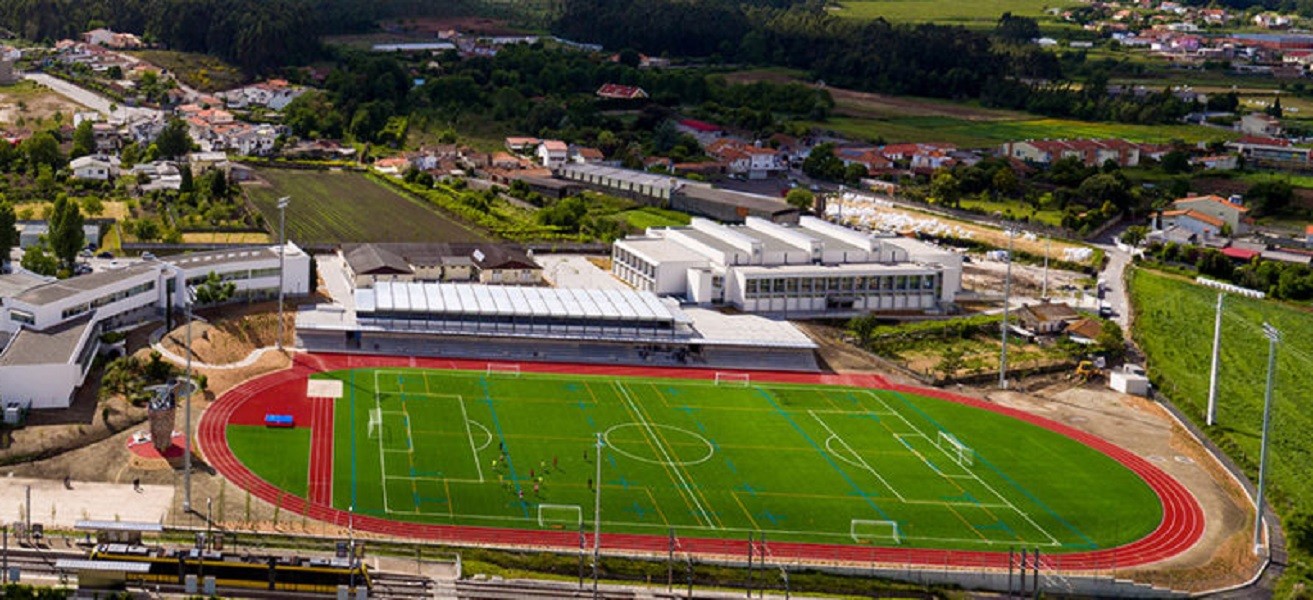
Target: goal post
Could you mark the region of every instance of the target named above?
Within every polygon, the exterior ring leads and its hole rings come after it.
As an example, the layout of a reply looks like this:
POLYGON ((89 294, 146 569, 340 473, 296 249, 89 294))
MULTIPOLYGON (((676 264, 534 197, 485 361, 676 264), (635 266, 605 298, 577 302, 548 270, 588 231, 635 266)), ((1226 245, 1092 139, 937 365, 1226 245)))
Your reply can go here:
POLYGON ((748 387, 750 384, 750 375, 746 373, 715 372, 715 385, 719 386, 723 385, 730 386, 748 387))
POLYGON ((520 364, 516 363, 487 363, 486 373, 487 377, 500 376, 518 377, 521 373, 520 364))
POLYGON ((381 433, 382 427, 382 412, 381 408, 374 408, 369 410, 369 416, 367 434, 369 439, 374 439, 381 433))
POLYGON ((886 544, 891 543, 896 545, 901 544, 901 537, 898 522, 890 520, 878 520, 852 519, 850 523, 850 535, 855 543, 864 544, 886 544))
POLYGON ((961 466, 966 467, 974 465, 974 451, 959 440, 953 434, 940 430, 936 440, 936 445, 951 457, 961 466))
POLYGON ((566 529, 575 530, 583 524, 583 513, 581 507, 577 505, 538 504, 537 515, 539 528, 566 529))

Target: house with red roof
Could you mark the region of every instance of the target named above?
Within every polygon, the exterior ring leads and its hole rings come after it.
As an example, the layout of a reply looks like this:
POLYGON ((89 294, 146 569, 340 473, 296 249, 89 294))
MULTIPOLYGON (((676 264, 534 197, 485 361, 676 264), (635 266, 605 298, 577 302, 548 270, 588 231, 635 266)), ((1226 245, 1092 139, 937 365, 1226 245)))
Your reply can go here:
POLYGON ((1202 238, 1209 238, 1220 237, 1222 228, 1226 224, 1223 220, 1203 212, 1185 209, 1165 210, 1161 215, 1161 225, 1162 229, 1180 228, 1191 232, 1202 238))
POLYGON ((705 150, 708 155, 723 163, 728 174, 743 176, 749 179, 764 179, 778 173, 784 169, 786 164, 780 151, 764 146, 730 138, 721 138, 709 144, 705 150))
POLYGON ((1132 167, 1140 164, 1141 150, 1139 145, 1120 139, 1106 139, 1100 140, 1078 139, 1076 140, 1029 140, 1005 143, 1001 149, 1001 155, 1033 164, 1049 165, 1056 161, 1071 157, 1077 158, 1086 166, 1100 166, 1110 160, 1122 167, 1132 167))
POLYGON ((1182 211, 1195 214, 1192 218, 1211 224, 1209 220, 1202 219, 1202 216, 1210 217, 1215 223, 1219 233, 1223 224, 1227 225, 1233 235, 1239 235, 1245 232, 1247 228, 1247 218, 1248 208, 1240 204, 1216 195, 1207 195, 1182 198, 1173 202, 1171 212, 1182 211))
POLYGON ((1305 247, 1313 247, 1313 224, 1309 224, 1311 225, 1306 226, 1305 235, 1306 235, 1305 242, 1305 247))
POLYGON ((545 140, 538 146, 536 154, 541 164, 546 167, 553 169, 557 168, 565 164, 569 157, 569 147, 564 141, 556 140, 545 140))
POLYGON ((608 83, 603 85, 597 90, 596 95, 601 98, 621 100, 635 100, 648 98, 648 95, 641 87, 618 84, 608 83))

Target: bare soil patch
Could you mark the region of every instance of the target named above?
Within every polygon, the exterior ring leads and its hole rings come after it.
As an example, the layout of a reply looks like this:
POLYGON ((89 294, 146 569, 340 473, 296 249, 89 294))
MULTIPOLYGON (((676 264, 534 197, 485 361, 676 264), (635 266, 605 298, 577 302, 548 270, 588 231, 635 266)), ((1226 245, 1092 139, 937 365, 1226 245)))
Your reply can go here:
MULTIPOLYGON (((217 365, 222 365, 240 361, 258 348, 275 345, 278 330, 276 308, 276 303, 262 303, 239 308, 227 307, 203 312, 216 313, 221 309, 225 314, 209 321, 197 319, 192 324, 192 357, 194 361, 217 365)), ((179 356, 186 356, 187 329, 184 323, 169 332, 160 340, 165 348, 179 356)), ((287 307, 284 312, 284 345, 294 344, 295 307, 287 307)))
POLYGON ((857 91, 809 82, 793 74, 776 70, 751 70, 726 74, 725 78, 728 82, 743 84, 758 82, 784 83, 799 83, 815 89, 826 89, 835 101, 835 113, 839 115, 866 118, 917 117, 943 117, 971 121, 991 121, 1027 118, 1021 114, 1007 111, 983 108, 962 104, 911 97, 903 97, 857 91))

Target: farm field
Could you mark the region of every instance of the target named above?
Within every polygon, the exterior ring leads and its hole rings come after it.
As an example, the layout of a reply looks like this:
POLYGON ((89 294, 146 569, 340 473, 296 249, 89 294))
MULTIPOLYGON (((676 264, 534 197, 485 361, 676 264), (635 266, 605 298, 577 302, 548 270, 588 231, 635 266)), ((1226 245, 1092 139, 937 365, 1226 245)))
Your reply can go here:
POLYGON ((931 22, 972 27, 992 27, 1005 11, 1018 16, 1041 17, 1048 8, 1077 6, 1078 2, 1067 0, 980 0, 976 1, 954 0, 843 0, 835 14, 846 17, 867 20, 883 18, 891 22, 931 22))
POLYGON ((1176 139, 1189 143, 1234 139, 1238 135, 1235 131, 1190 125, 1134 125, 1042 118, 1011 120, 971 120, 948 117, 933 116, 881 119, 867 119, 847 117, 835 117, 823 122, 809 122, 810 126, 822 130, 830 130, 846 136, 873 141, 881 138, 888 143, 911 142, 943 142, 971 148, 995 147, 1004 142, 1029 139, 1092 138, 1120 138, 1143 143, 1166 143, 1176 139))
MULTIPOLYGON (((884 390, 788 384, 759 384, 735 378, 713 381, 394 368, 340 370, 311 376, 343 382, 344 395, 334 402, 330 501, 338 510, 353 507, 356 514, 409 522, 573 531, 591 520, 594 486, 601 484, 605 531, 665 535, 672 527, 682 536, 741 539, 747 532, 761 531, 777 540, 1000 551, 1014 545, 1036 546, 1052 553, 1088 551, 1126 544, 1149 534, 1163 518, 1163 508, 1146 482, 1107 455, 1046 429, 962 404, 884 390), (604 440, 600 480, 596 477, 595 433, 604 440)), ((248 443, 236 457, 268 482, 287 475, 248 443)), ((246 435, 240 425, 229 425, 229 434, 246 435)), ((323 489, 324 481, 309 481, 310 489, 323 489)))
POLYGON ((483 240, 484 236, 453 220, 371 181, 364 174, 342 171, 316 171, 261 169, 258 174, 262 182, 243 184, 243 190, 263 215, 271 230, 276 232, 279 217, 276 205, 278 197, 289 196, 293 199, 286 210, 288 238, 298 243, 333 244, 348 242, 454 242, 483 240))
MULTIPOLYGON (((1218 424, 1204 431, 1247 471, 1252 480, 1257 474, 1268 343, 1260 328, 1267 321, 1284 332, 1284 339, 1278 350, 1269 462, 1269 482, 1272 504, 1286 517, 1293 508, 1313 506, 1313 484, 1307 475, 1313 470, 1313 416, 1306 408, 1308 390, 1313 387, 1313 316, 1303 310, 1271 301, 1228 295, 1225 301, 1219 379, 1218 424)), ((1173 276, 1138 268, 1128 278, 1135 318, 1133 330, 1137 342, 1147 355, 1150 374, 1158 388, 1199 425, 1205 423, 1216 291, 1173 276)))

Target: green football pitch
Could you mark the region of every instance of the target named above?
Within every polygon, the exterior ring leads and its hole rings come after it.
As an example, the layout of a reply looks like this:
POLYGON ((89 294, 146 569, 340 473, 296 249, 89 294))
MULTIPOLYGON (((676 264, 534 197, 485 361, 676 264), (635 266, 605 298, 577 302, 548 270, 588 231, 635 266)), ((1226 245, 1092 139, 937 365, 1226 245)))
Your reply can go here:
MULTIPOLYGON (((739 539, 749 532, 762 532, 776 540, 981 550, 1025 546, 1060 552, 1108 548, 1140 539, 1159 525, 1163 510, 1155 494, 1137 475, 1109 457, 1070 438, 1008 416, 952 402, 877 389, 750 382, 738 379, 714 381, 410 369, 353 369, 313 375, 344 381, 344 395, 334 403, 333 507, 399 521, 536 529, 575 529, 592 525, 595 488, 600 484, 603 531, 739 539), (603 440, 600 480, 597 476, 597 435, 603 440)), ((247 454, 240 459, 268 481, 287 481, 279 462, 247 454)))

